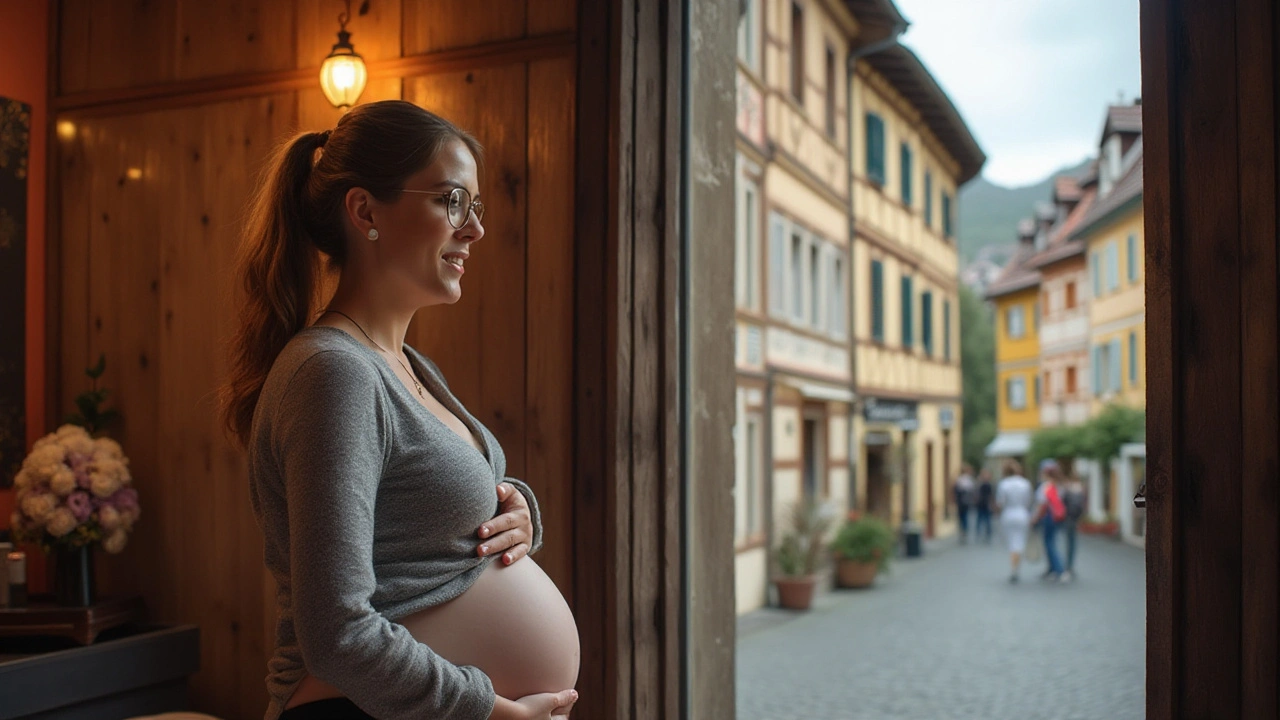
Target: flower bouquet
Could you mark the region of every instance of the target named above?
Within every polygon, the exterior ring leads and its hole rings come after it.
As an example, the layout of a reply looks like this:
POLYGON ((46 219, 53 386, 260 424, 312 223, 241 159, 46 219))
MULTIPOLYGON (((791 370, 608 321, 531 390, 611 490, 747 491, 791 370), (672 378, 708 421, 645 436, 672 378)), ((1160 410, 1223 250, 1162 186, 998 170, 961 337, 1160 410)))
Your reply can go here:
POLYGON ((16 508, 11 517, 11 525, 16 540, 37 543, 46 551, 73 550, 99 543, 110 554, 121 552, 140 513, 138 498, 128 467, 128 459, 117 442, 109 438, 93 438, 83 427, 67 424, 36 442, 14 480, 16 508))

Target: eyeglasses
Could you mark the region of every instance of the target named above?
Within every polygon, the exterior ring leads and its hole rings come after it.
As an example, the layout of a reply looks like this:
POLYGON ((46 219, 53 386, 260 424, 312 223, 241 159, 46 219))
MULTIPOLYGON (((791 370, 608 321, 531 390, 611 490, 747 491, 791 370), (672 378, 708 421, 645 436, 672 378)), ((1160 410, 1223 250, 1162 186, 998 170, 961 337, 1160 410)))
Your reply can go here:
POLYGON ((471 195, 465 188, 456 187, 449 192, 408 189, 400 189, 401 192, 448 197, 448 205, 447 216, 452 227, 460 230, 467 222, 470 214, 474 211, 477 221, 482 221, 485 210, 484 203, 478 200, 473 201, 471 195))

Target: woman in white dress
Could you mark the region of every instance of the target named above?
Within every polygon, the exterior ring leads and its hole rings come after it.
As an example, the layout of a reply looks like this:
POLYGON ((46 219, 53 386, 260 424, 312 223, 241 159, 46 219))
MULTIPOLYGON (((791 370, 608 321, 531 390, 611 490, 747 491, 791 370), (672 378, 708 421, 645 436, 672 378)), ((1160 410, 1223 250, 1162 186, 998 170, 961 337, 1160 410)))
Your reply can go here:
POLYGON ((1026 546, 1030 523, 1030 513, 1034 497, 1034 492, 1030 481, 1022 476, 1021 464, 1014 460, 1005 460, 1002 470, 1003 479, 998 483, 996 494, 996 503, 1004 536, 1008 545, 1011 559, 1011 570, 1010 583, 1017 583, 1019 579, 1019 569, 1021 558, 1026 546))

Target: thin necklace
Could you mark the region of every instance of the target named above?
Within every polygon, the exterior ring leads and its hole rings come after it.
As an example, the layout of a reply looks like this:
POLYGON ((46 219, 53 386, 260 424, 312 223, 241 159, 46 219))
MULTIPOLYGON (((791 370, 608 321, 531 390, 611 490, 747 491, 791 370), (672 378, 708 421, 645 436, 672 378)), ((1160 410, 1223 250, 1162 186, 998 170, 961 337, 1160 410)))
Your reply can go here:
POLYGON ((413 383, 420 398, 425 399, 424 390, 421 384, 414 373, 400 360, 398 356, 391 353, 385 349, 370 337, 363 327, 348 315, 340 311, 328 309, 325 312, 337 314, 345 318, 358 328, 364 336, 377 348, 386 355, 391 356, 404 370, 413 383))

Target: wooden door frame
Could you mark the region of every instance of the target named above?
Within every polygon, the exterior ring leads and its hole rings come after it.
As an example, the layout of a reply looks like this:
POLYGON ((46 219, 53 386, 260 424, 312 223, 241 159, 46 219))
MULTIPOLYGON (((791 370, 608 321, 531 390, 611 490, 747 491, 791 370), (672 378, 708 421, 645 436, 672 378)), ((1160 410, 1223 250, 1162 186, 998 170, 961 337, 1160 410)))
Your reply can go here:
POLYGON ((1276 5, 1268 0, 1141 0, 1147 341, 1147 717, 1269 718, 1278 716, 1276 612, 1280 541, 1276 478, 1280 463, 1280 420, 1277 409, 1277 106, 1280 96, 1276 73, 1280 27, 1276 5))

